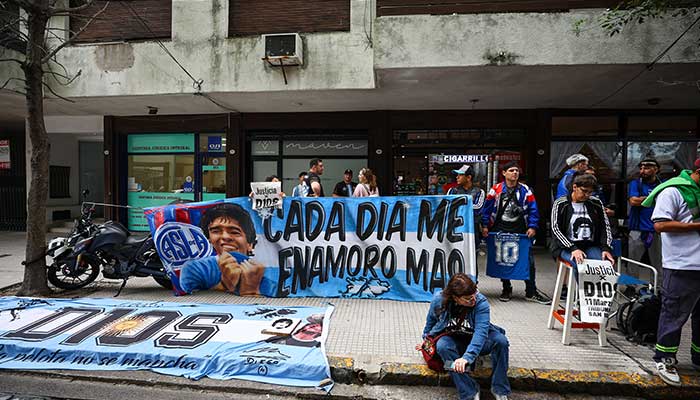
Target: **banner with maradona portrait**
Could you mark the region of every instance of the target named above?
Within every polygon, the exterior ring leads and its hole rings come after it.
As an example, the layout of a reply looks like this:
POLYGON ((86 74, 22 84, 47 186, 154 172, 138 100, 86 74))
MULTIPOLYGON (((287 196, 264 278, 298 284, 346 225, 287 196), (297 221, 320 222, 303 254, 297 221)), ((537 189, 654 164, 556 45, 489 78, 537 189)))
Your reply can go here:
POLYGON ((207 202, 179 204, 147 209, 146 213, 158 253, 169 271, 177 294, 213 289, 240 295, 261 295, 271 297, 326 297, 371 298, 413 301, 429 301, 435 290, 443 288, 453 274, 461 272, 475 275, 472 199, 468 196, 412 196, 407 197, 327 198, 284 198, 281 209, 253 210, 250 198, 234 198, 207 202))

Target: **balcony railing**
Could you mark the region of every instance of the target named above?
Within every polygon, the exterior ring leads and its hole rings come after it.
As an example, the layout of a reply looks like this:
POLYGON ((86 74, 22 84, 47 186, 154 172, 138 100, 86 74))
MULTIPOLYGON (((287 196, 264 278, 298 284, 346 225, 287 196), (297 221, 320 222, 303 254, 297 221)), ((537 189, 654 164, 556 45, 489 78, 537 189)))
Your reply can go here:
POLYGON ((493 0, 489 1, 475 0, 377 0, 377 16, 428 14, 436 15, 447 14, 497 13, 520 12, 561 12, 573 9, 592 8, 608 8, 615 7, 622 0, 493 0))

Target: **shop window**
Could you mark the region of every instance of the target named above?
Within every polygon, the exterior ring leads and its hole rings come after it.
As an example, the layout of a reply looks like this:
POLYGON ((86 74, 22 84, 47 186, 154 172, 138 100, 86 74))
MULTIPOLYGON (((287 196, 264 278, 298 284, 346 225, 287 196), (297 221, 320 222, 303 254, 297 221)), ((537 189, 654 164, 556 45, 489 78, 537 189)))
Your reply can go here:
POLYGON ((693 116, 633 116, 628 118, 628 137, 655 139, 660 137, 681 139, 682 138, 694 138, 697 134, 697 117, 693 116))
MULTIPOLYGON (((357 182, 357 174, 361 168, 367 167, 367 159, 337 158, 322 157, 324 168, 324 172, 321 176, 321 182, 326 196, 331 196, 336 183, 343 180, 344 172, 347 168, 353 170, 353 181, 357 182)), ((285 192, 291 194, 293 189, 298 183, 298 176, 300 172, 309 170, 309 159, 283 159, 283 188, 285 192)))
POLYGON ((659 163, 661 167, 658 175, 664 180, 677 175, 683 169, 691 168, 692 164, 700 155, 700 142, 692 142, 628 142, 627 157, 626 180, 634 179, 638 177, 638 163, 643 159, 648 157, 655 158, 659 163))
POLYGON ((163 205, 174 202, 194 200, 194 155, 129 155, 128 160, 128 178, 127 182, 128 192, 127 199, 128 205, 136 208, 129 209, 128 224, 130 230, 148 231, 148 225, 143 213, 143 208, 163 205))
POLYGON ((552 117, 552 137, 617 137, 618 133, 618 116, 579 117, 570 117, 552 117))
POLYGON ((550 178, 560 179, 565 171, 569 168, 565 160, 571 155, 577 153, 583 154, 589 158, 589 162, 596 170, 599 180, 607 180, 619 178, 622 168, 622 156, 623 148, 621 142, 551 142, 550 174, 550 178))
POLYGON ((66 166, 49 166, 49 192, 50 198, 70 198, 70 167, 66 166))

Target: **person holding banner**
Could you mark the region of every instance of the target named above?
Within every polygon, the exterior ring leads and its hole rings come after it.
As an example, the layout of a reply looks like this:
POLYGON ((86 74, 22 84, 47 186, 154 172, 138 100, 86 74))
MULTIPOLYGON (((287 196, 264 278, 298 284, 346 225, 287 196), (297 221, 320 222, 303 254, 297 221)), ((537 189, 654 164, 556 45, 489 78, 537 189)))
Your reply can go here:
MULTIPOLYGON (((452 171, 456 176, 457 185, 449 189, 447 193, 449 195, 468 195, 472 196, 474 220, 475 244, 475 248, 479 247, 480 238, 478 234, 481 230, 482 211, 486 196, 484 190, 473 185, 474 169, 469 165, 465 164, 458 169, 452 171)), ((476 276, 478 280, 478 257, 475 257, 476 276)))
MULTIPOLYGON (((539 215, 535 196, 527 185, 519 183, 520 169, 517 161, 512 161, 502 165, 502 173, 505 179, 504 181, 495 185, 490 189, 483 206, 482 219, 482 236, 487 238, 490 232, 499 233, 499 232, 519 234, 525 234, 531 239, 535 236, 539 221, 539 215)), ((525 281, 526 291, 526 300, 546 305, 550 304, 550 300, 536 289, 534 257, 530 251, 528 255, 529 271, 529 279, 525 281)), ((512 294, 512 286, 509 279, 501 279, 503 288, 498 300, 506 302, 511 300, 512 294)))
POLYGON ((674 386, 681 386, 681 381, 676 368, 677 358, 683 325, 691 318, 691 362, 696 370, 700 370, 700 157, 695 161, 693 170, 683 170, 678 177, 672 178, 656 187, 641 204, 645 207, 653 207, 652 219, 655 230, 661 234, 663 271, 662 286, 663 292, 654 359, 659 377, 668 384, 674 386))
POLYGON ((597 185, 597 180, 591 174, 581 174, 574 178, 570 194, 565 197, 558 198, 552 206, 551 217, 551 226, 552 236, 551 249, 554 257, 559 257, 570 263, 573 267, 574 275, 578 277, 577 265, 585 259, 592 259, 607 260, 614 264, 611 247, 612 238, 610 224, 603 204, 598 198, 591 196, 597 185))
POLYGON ((260 294, 260 284, 263 278, 264 266, 247 258, 252 255, 257 240, 254 225, 250 216, 240 205, 229 203, 222 203, 216 205, 205 212, 200 221, 200 227, 212 245, 217 256, 208 257, 192 260, 181 269, 180 276, 180 284, 183 291, 190 293, 197 290, 204 290, 213 289, 237 293, 242 296, 260 294))
MULTIPOLYGON (((511 391, 507 375, 509 358, 509 343, 504 329, 495 325, 490 322, 490 306, 485 296, 477 291, 477 284, 466 274, 458 273, 451 278, 444 290, 436 292, 431 302, 422 337, 443 335, 437 340, 436 351, 448 368, 450 376, 458 391, 458 398, 462 400, 479 399, 479 384, 467 374, 468 369, 473 370, 475 361, 478 356, 491 354, 492 365, 491 390, 496 400, 506 400, 511 391)), ((415 349, 420 350, 422 344, 418 344, 415 349)))

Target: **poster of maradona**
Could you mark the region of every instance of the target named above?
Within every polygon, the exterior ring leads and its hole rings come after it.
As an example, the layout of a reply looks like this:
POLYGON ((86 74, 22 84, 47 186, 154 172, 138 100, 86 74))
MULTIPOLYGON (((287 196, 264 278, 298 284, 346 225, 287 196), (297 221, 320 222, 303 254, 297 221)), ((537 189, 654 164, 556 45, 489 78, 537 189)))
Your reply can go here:
POLYGON ((195 203, 178 204, 147 209, 145 213, 160 257, 171 275, 177 296, 203 290, 220 290, 243 296, 373 298, 412 301, 429 301, 435 290, 443 288, 452 275, 459 272, 475 274, 472 201, 470 196, 412 196, 404 197, 325 198, 303 197, 286 197, 275 208, 253 209, 255 199, 246 197, 195 203))

